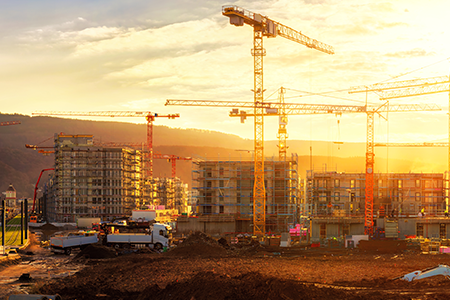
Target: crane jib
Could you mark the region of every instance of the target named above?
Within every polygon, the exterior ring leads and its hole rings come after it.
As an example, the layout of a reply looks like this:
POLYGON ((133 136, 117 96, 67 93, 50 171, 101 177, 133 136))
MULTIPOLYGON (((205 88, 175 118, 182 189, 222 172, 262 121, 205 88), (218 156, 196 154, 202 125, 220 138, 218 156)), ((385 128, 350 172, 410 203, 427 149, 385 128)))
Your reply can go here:
POLYGON ((252 26, 259 26, 264 36, 271 37, 275 37, 278 35, 304 45, 310 48, 318 50, 328 54, 334 54, 334 50, 332 46, 328 45, 317 40, 308 37, 300 32, 273 20, 272 20, 266 16, 249 11, 237 6, 230 5, 228 6, 224 6, 222 10, 222 14, 230 18, 230 24, 237 26, 243 26, 245 24, 252 26))

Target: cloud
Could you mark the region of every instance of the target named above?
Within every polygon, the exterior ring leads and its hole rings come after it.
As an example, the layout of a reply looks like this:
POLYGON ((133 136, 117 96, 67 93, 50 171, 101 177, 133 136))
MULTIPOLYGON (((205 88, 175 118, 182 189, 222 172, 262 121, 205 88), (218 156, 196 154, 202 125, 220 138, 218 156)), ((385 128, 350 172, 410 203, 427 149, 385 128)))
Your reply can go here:
POLYGON ((389 57, 398 58, 402 58, 402 59, 415 57, 419 57, 436 56, 436 53, 432 51, 426 51, 426 49, 425 49, 418 48, 407 51, 401 51, 393 53, 386 53, 385 56, 389 57))
MULTIPOLYGON (((165 99, 252 100, 253 76, 253 31, 251 26, 234 27, 221 13, 222 2, 214 0, 203 1, 183 0, 166 1, 118 0, 40 1, 20 0, 20 5, 12 1, 5 4, 0 12, 0 69, 3 111, 27 113, 36 110, 116 110, 124 107, 162 112, 174 110, 163 105, 165 99)), ((444 29, 446 7, 442 1, 435 4, 406 1, 340 1, 240 0, 230 2, 249 10, 266 15, 311 37, 334 47, 335 55, 329 55, 283 38, 264 39, 264 85, 267 96, 277 91, 280 86, 315 93, 334 90, 343 90, 352 86, 375 83, 421 67, 448 55, 447 34, 444 29)), ((183 108, 183 118, 190 127, 206 128, 216 122, 215 129, 232 130, 240 134, 243 129, 228 123, 227 109, 216 113, 213 109, 204 108, 205 114, 196 108, 183 108)), ((365 116, 342 116, 342 138, 365 140, 365 116)), ((344 90, 334 98, 318 96, 290 99, 295 102, 349 104, 358 104, 365 101, 365 95, 359 94, 350 95, 344 90)), ((314 138, 326 138, 333 120, 324 122, 315 115, 310 123, 317 133, 314 138)), ((309 137, 309 130, 291 130, 290 138, 309 137)), ((304 117, 293 117, 293 128, 304 128, 304 117)), ((376 95, 369 95, 369 102, 380 103, 376 95)), ((427 122, 425 116, 417 121, 418 126, 427 122)), ((399 130, 407 131, 409 126, 399 126, 399 130)), ((439 70, 449 71, 447 64, 439 70)))

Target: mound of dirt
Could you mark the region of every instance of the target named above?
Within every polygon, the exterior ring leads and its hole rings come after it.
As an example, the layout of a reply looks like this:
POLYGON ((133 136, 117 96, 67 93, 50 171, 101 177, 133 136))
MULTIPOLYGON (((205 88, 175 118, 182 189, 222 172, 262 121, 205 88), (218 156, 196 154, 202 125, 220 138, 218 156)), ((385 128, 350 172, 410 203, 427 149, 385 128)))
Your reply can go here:
MULTIPOLYGON (((293 280, 285 280, 274 277, 264 275, 257 272, 250 272, 240 275, 232 277, 228 275, 220 275, 213 272, 200 272, 186 281, 180 282, 176 281, 169 284, 163 289, 156 285, 149 286, 136 298, 137 300, 160 299, 194 299, 198 300, 207 299, 237 299, 235 300, 267 299, 364 299, 359 295, 355 295, 355 292, 325 287, 320 287, 313 284, 304 283, 293 280)), ((409 297, 396 295, 389 296, 383 295, 382 299, 410 299, 409 297)))
POLYGON ((249 243, 243 244, 239 244, 235 246, 235 250, 237 250, 238 251, 240 255, 254 255, 258 254, 262 252, 267 252, 265 248, 256 240, 252 239, 249 243))
POLYGON ((34 227, 33 230, 39 232, 43 233, 42 240, 43 241, 49 240, 52 235, 59 231, 61 231, 61 228, 49 223, 47 223, 39 227, 34 227))
POLYGON ((358 246, 361 251, 373 252, 384 253, 401 253, 407 249, 407 247, 406 240, 361 240, 358 246))
POLYGON ((203 256, 201 257, 210 256, 222 256, 227 254, 226 249, 214 239, 207 235, 201 232, 196 232, 186 238, 182 243, 179 243, 177 247, 172 249, 165 254, 171 256, 203 256))
POLYGON ((42 230, 43 231, 59 231, 60 229, 56 226, 52 224, 48 223, 45 224, 37 228, 38 229, 42 230))
POLYGON ((117 256, 115 251, 111 248, 104 246, 95 244, 91 244, 77 254, 74 258, 75 259, 84 259, 82 258, 91 259, 97 259, 114 258, 117 256))

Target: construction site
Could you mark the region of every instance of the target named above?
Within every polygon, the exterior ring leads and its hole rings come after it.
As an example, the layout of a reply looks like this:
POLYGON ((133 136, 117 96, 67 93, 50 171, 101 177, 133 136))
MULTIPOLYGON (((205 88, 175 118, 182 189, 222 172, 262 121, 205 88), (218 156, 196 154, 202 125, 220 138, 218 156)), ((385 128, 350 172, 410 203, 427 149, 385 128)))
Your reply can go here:
MULTIPOLYGON (((376 93, 382 104, 348 105, 285 103, 286 88, 278 89, 278 101, 268 102, 264 95, 263 73, 264 39, 281 37, 328 55, 334 54, 333 47, 311 38, 266 16, 232 5, 222 6, 222 13, 233 26, 253 28, 253 102, 167 99, 165 106, 230 107, 229 116, 244 122, 251 118, 254 128, 253 148, 246 151, 248 156, 236 158, 188 156, 154 153, 153 123, 157 117, 175 119, 179 114, 158 114, 150 111, 58 112, 35 112, 33 116, 73 116, 96 117, 116 116, 146 118, 146 143, 101 143, 90 133, 56 133, 53 138, 54 145, 45 153, 54 155, 54 167, 41 171, 50 173, 36 199, 37 183, 31 214, 40 216, 45 222, 30 225, 31 237, 19 250, 19 256, 0 263, 0 286, 5 288, 3 296, 18 294, 60 295, 64 299, 394 299, 449 299, 450 269, 447 265, 450 252, 450 220, 449 213, 450 181, 450 151, 447 172, 379 172, 375 167, 375 147, 450 147, 450 143, 375 143, 375 116, 379 115, 387 121, 387 114, 401 112, 436 112, 442 109, 435 104, 389 104, 390 99, 450 92, 448 76, 425 78, 351 87, 347 93, 376 93), (353 114, 366 116, 366 134, 364 172, 317 171, 311 165, 304 175, 299 170, 299 155, 288 151, 288 116, 353 114), (266 118, 278 118, 277 145, 279 155, 270 157, 265 151, 264 122, 266 118), (191 186, 177 177, 176 164, 180 159, 191 163, 191 186), (80 231, 75 235, 93 240, 87 244, 64 245, 68 225, 80 231), (171 177, 155 177, 153 163, 158 158, 171 163, 171 177), (27 273, 30 281, 13 281, 20 273, 27 273), (75 226, 85 220, 95 220, 86 226, 75 226), (57 275, 45 274, 45 269, 52 269, 57 275), (55 243, 59 238, 63 246, 55 243)), ((26 145, 36 151, 42 147, 26 145)))

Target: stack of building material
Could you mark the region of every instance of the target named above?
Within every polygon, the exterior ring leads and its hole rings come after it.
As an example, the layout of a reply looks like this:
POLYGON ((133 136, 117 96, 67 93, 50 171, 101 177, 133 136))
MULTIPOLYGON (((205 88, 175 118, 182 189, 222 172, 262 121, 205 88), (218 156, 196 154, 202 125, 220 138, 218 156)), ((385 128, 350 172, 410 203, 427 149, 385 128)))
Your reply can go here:
POLYGON ((269 241, 269 245, 272 246, 280 246, 280 237, 271 237, 267 240, 269 241))
POLYGON ((431 241, 429 247, 429 253, 432 254, 438 254, 440 253, 440 249, 441 243, 438 241, 431 241))
POLYGON ((427 254, 429 253, 429 249, 430 241, 427 239, 424 240, 420 242, 420 247, 422 254, 427 254))
POLYGON ((280 247, 290 247, 291 245, 291 238, 290 233, 283 233, 282 232, 281 237, 280 247))

